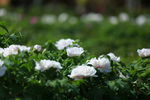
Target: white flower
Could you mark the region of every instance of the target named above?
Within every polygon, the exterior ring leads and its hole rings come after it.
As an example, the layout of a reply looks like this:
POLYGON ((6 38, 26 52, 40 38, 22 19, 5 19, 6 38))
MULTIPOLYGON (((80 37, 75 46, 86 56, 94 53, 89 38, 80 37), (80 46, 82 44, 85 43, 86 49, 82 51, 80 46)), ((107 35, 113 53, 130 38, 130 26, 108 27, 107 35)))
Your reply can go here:
POLYGON ((19 50, 19 48, 17 46, 13 45, 9 46, 8 48, 4 48, 3 56, 6 57, 12 55, 17 55, 19 50))
POLYGON ((101 22, 103 20, 103 16, 101 14, 93 13, 88 13, 90 14, 84 15, 82 16, 81 19, 82 20, 85 22, 101 22))
POLYGON ((67 13, 63 13, 59 15, 58 20, 60 22, 64 22, 68 20, 69 16, 67 13))
POLYGON ((68 75, 69 77, 77 80, 78 79, 80 79, 88 77, 95 77, 96 76, 95 73, 96 75, 96 70, 92 67, 84 65, 80 65, 82 66, 79 66, 73 69, 71 73, 71 75, 68 75))
POLYGON ((99 59, 93 58, 87 63, 90 64, 96 68, 97 68, 101 71, 99 72, 110 72, 111 70, 110 66, 110 62, 108 58, 102 57, 97 58, 99 59))
POLYGON ((120 62, 120 57, 115 56, 114 53, 110 53, 108 54, 107 54, 111 59, 112 60, 116 62, 120 62))
POLYGON ((42 49, 41 45, 34 45, 34 49, 38 51, 38 52, 42 50, 42 49))
POLYGON ((0 77, 2 77, 5 73, 7 69, 3 64, 5 63, 1 60, 0 61, 0 77))
POLYGON ((83 52, 84 54, 84 49, 80 47, 70 47, 66 49, 68 57, 69 55, 69 57, 80 56, 83 52))
POLYGON ((4 51, 4 49, 2 48, 0 48, 0 53, 1 55, 4 51))
POLYGON ((21 52, 25 51, 29 52, 31 48, 32 47, 29 47, 21 45, 16 45, 19 49, 21 52))
POLYGON ((118 24, 118 20, 117 17, 113 16, 109 17, 109 22, 112 24, 118 24))
POLYGON ((142 57, 150 57, 150 49, 142 48, 144 49, 138 49, 137 51, 139 56, 142 57))
POLYGON ((42 15, 41 21, 42 23, 47 24, 52 24, 56 23, 56 16, 52 15, 44 15, 43 17, 42 15))
POLYGON ((120 13, 119 16, 120 21, 124 22, 129 20, 129 17, 127 13, 120 13))
POLYGON ((57 41, 55 45, 56 46, 58 50, 62 50, 67 47, 73 44, 74 40, 70 39, 62 39, 58 41, 57 41))
POLYGON ((29 52, 31 48, 26 46, 20 45, 10 45, 9 47, 5 48, 4 48, 3 52, 2 52, 4 57, 6 57, 12 55, 17 55, 19 52, 20 50, 20 52, 27 51, 29 52))
POLYGON ((50 68, 55 68, 59 70, 62 69, 61 64, 58 62, 50 60, 41 60, 40 62, 36 62, 36 66, 35 69, 37 70, 44 71, 49 69, 50 68))
POLYGON ((5 16, 7 13, 6 9, 2 8, 1 10, 0 8, 0 17, 5 16))
POLYGON ((101 62, 99 62, 101 61, 96 58, 93 58, 87 63, 90 64, 96 68, 98 68, 99 67, 101 62))
POLYGON ((140 26, 145 24, 147 19, 146 18, 144 15, 141 15, 137 17, 135 21, 136 23, 136 24, 140 25, 140 26))

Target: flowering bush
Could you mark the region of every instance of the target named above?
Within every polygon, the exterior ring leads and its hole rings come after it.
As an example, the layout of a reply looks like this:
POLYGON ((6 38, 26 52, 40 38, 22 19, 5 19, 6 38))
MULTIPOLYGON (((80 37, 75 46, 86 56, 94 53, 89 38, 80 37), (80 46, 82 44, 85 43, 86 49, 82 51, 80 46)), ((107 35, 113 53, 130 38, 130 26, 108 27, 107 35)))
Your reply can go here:
POLYGON ((112 53, 102 55, 97 58, 92 56, 87 53, 87 51, 80 47, 79 42, 71 39, 62 39, 54 43, 48 42, 41 46, 41 45, 28 46, 22 45, 16 45, 12 40, 12 44, 5 42, 1 45, 0 52, 0 99, 3 100, 7 99, 8 100, 16 99, 17 100, 46 100, 50 99, 59 100, 86 100, 115 99, 147 99, 150 95, 150 54, 149 56, 150 49, 136 50, 141 58, 128 65, 126 65, 122 62, 120 57, 118 57, 112 53))

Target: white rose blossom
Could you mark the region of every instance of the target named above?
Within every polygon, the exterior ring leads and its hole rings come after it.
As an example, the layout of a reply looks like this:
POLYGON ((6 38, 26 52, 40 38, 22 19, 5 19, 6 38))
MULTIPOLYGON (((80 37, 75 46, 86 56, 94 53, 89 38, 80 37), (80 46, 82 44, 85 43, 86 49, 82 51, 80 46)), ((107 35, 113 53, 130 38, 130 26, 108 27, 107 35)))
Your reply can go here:
POLYGON ((49 69, 50 68, 56 68, 58 70, 62 69, 61 64, 58 62, 51 60, 44 60, 46 59, 39 61, 41 62, 36 62, 35 70, 37 70, 44 71, 49 69))
POLYGON ((90 64, 96 68, 97 68, 101 71, 99 72, 103 72, 106 73, 111 71, 111 64, 108 58, 102 57, 97 58, 99 59, 93 58, 87 63, 90 64))
MULTIPOLYGON (((31 48, 26 46, 20 45, 10 45, 9 47, 5 48, 4 48, 2 53, 4 57, 6 57, 12 55, 17 55, 19 52, 20 50, 20 52, 27 51, 29 52, 31 48)), ((2 50, 1 49, 1 51, 2 51, 2 50)))
POLYGON ((62 39, 58 41, 57 41, 55 45, 56 46, 58 50, 62 50, 67 47, 74 44, 72 43, 75 42, 74 40, 70 39, 62 39))
POLYGON ((34 49, 38 51, 39 53, 42 49, 41 45, 34 45, 34 49))
POLYGON ((7 69, 4 65, 4 61, 0 60, 0 77, 2 77, 5 73, 7 69))
POLYGON ((138 49, 137 51, 139 56, 142 57, 150 57, 150 49, 142 48, 144 49, 138 49))
POLYGON ((80 47, 70 47, 66 49, 67 54, 69 57, 80 56, 83 52, 84 54, 84 49, 80 47))
POLYGON ((96 77, 95 73, 96 75, 96 69, 95 71, 94 67, 87 66, 85 65, 80 65, 82 66, 78 66, 72 70, 70 75, 67 75, 71 78, 77 80, 82 79, 88 77, 96 77))
POLYGON ((120 57, 115 56, 115 54, 113 53, 108 53, 110 54, 106 54, 110 57, 111 60, 116 62, 120 62, 120 57))

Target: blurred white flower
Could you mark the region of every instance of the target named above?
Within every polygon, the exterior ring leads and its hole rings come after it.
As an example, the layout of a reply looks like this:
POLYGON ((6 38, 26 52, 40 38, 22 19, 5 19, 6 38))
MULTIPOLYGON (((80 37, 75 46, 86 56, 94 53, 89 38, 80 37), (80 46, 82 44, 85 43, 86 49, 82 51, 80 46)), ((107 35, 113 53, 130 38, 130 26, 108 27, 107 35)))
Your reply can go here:
POLYGON ((94 58, 93 58, 87 63, 90 64, 96 68, 98 68, 99 67, 101 62, 100 63, 100 59, 99 61, 96 57, 94 58))
MULTIPOLYGON (((10 45, 9 47, 5 48, 4 48, 2 53, 4 57, 6 57, 12 55, 17 55, 19 52, 20 50, 20 52, 27 51, 29 52, 31 48, 26 46, 20 45, 10 45)), ((2 50, 1 49, 1 51, 2 51, 2 50)))
POLYGON ((42 50, 42 49, 41 45, 34 45, 34 49, 38 51, 38 52, 42 50))
POLYGON ((55 15, 44 15, 43 17, 42 15, 41 21, 42 23, 47 24, 52 24, 56 23, 57 19, 55 15))
POLYGON ((81 20, 83 20, 85 22, 101 22, 103 20, 103 16, 100 14, 94 13, 90 13, 85 15, 84 14, 81 18, 81 20))
POLYGON ((2 77, 5 73, 7 69, 4 65, 4 61, 0 60, 0 77, 2 77))
POLYGON ((57 41, 55 45, 56 46, 58 50, 62 50, 67 47, 73 44, 74 40, 70 39, 62 39, 58 41, 57 41))
POLYGON ((69 15, 67 13, 63 13, 58 16, 58 21, 61 22, 65 22, 69 19, 69 15))
POLYGON ((125 22, 125 21, 129 21, 129 17, 127 13, 120 13, 119 16, 120 21, 125 22))
POLYGON ((96 75, 96 70, 92 67, 84 65, 80 65, 82 66, 78 66, 72 70, 70 75, 68 75, 70 78, 78 80, 79 79, 85 78, 88 77, 95 77, 96 76, 95 73, 96 75))
POLYGON ((21 52, 25 51, 29 52, 31 49, 31 47, 29 47, 22 45, 13 45, 17 47, 18 47, 21 52))
POLYGON ((36 69, 37 70, 44 71, 49 69, 50 68, 56 68, 58 70, 62 69, 61 64, 58 62, 51 60, 44 60, 46 59, 39 61, 41 62, 36 62, 35 70, 36 69))
POLYGON ((97 58, 99 59, 93 58, 87 63, 90 64, 96 68, 97 68, 101 71, 99 72, 110 72, 111 70, 110 66, 110 62, 108 58, 102 57, 97 58))
POLYGON ((147 20, 145 16, 143 15, 141 15, 137 17, 135 21, 136 23, 136 24, 140 25, 140 26, 145 24, 147 20))
POLYGON ((80 47, 70 47, 66 49, 67 54, 69 57, 80 56, 83 52, 84 54, 84 49, 80 47))
POLYGON ((12 55, 17 55, 19 51, 19 50, 18 46, 12 45, 6 48, 4 48, 3 56, 6 57, 12 55))
POLYGON ((111 59, 112 60, 116 62, 120 62, 120 57, 115 56, 115 54, 114 53, 111 53, 107 54, 111 59))
POLYGON ((110 23, 116 25, 114 24, 118 24, 118 18, 115 16, 111 16, 110 15, 109 20, 110 23))
POLYGON ((0 17, 5 16, 7 13, 6 9, 2 8, 0 10, 0 17))
POLYGON ((0 48, 0 53, 1 55, 4 51, 4 49, 2 48, 0 48))
POLYGON ((138 49, 137 51, 139 56, 142 57, 150 57, 150 49, 142 48, 144 49, 138 49))

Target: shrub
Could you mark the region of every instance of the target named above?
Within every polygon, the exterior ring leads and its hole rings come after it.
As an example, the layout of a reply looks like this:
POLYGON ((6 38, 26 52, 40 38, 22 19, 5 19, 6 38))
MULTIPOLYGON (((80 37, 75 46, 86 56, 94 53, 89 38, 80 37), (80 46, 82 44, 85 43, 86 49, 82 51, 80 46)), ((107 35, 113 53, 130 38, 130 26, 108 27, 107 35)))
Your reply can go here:
MULTIPOLYGON (((150 84, 149 79, 150 71, 150 58, 149 60, 150 52, 148 48, 146 52, 143 53, 148 55, 135 61, 131 64, 127 65, 122 62, 119 57, 117 57, 112 53, 106 55, 102 55, 97 58, 93 58, 93 56, 89 54, 86 50, 82 49, 82 52, 78 53, 76 50, 72 50, 73 56, 69 56, 67 53, 67 48, 81 48, 78 41, 72 41, 67 45, 64 44, 68 41, 64 39, 60 46, 64 45, 62 49, 60 50, 58 49, 60 45, 55 44, 59 42, 54 43, 50 41, 41 46, 39 45, 29 47, 22 45, 9 45, 15 43, 14 41, 10 42, 6 41, 2 44, 1 44, 3 48, 1 48, 0 57, 1 61, 0 62, 0 75, 1 73, 0 82, 0 99, 5 100, 5 99, 10 100, 46 100, 50 99, 59 100, 91 100, 110 99, 114 100, 119 99, 125 99, 123 100, 130 99, 147 99, 150 95, 150 84)), ((7 37, 3 35, 4 39, 7 37)))

